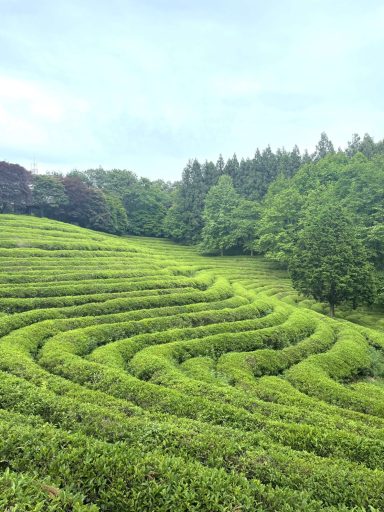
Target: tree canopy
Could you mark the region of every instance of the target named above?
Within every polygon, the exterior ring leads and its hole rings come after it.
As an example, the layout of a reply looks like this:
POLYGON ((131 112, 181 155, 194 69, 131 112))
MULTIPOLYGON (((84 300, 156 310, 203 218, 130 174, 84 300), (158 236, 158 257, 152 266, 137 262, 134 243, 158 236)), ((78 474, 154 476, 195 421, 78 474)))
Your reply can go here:
POLYGON ((348 302, 355 308, 359 304, 373 302, 375 291, 373 272, 373 266, 369 263, 367 252, 347 211, 336 204, 326 204, 316 210, 310 209, 302 222, 302 228, 298 234, 289 263, 289 267, 294 287, 304 294, 311 296, 320 301, 329 303, 330 315, 334 316, 335 306, 348 302))
MULTIPOLYGON (((322 210, 322 205, 338 206, 353 225, 358 242, 364 249, 367 258, 380 274, 384 269, 384 140, 377 142, 369 135, 353 134, 345 149, 336 151, 327 134, 323 132, 314 152, 300 151, 296 144, 290 151, 284 148, 257 148, 252 158, 238 158, 236 154, 225 160, 221 153, 216 162, 207 160, 201 164, 196 158, 188 161, 179 182, 173 183, 137 177, 131 170, 94 168, 83 171, 74 170, 65 175, 60 174, 32 175, 19 165, 0 162, 0 212, 29 212, 116 234, 129 234, 164 237, 186 244, 197 244, 204 253, 244 252, 260 254, 286 268, 294 268, 299 244, 303 242, 304 228, 310 225, 322 210), (313 212, 313 219, 307 212, 313 212)), ((379 296, 384 302, 384 292, 379 292, 379 296)))
POLYGON ((0 213, 12 212, 13 213, 24 213, 29 205, 31 200, 31 174, 25 169, 19 165, 2 161, 0 164, 0 213))
POLYGON ((201 250, 205 253, 213 253, 218 252, 223 255, 224 251, 236 246, 240 233, 240 220, 237 214, 241 199, 234 189, 231 176, 226 175, 220 177, 218 183, 209 190, 206 198, 203 216, 204 224, 202 235, 201 250))

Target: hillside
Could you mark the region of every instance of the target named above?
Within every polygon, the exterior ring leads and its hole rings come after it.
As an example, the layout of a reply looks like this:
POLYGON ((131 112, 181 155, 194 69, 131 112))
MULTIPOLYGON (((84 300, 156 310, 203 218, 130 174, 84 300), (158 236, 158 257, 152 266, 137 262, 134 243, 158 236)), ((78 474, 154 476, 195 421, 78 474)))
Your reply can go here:
MULTIPOLYGON (((384 509, 384 333, 362 325, 321 315, 321 305, 299 300, 286 274, 259 257, 199 257, 194 249, 151 238, 118 238, 51 220, 24 216, 0 215, 0 233, 0 510, 63 511, 297 511, 378 511, 384 509)), ((374 326, 377 316, 359 315, 350 317, 374 326)))

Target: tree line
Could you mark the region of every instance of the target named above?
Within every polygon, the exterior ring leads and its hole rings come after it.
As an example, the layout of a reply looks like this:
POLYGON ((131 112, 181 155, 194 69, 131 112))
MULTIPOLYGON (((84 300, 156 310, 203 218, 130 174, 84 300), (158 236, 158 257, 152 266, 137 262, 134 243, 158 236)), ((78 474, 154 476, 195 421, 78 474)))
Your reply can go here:
POLYGON ((281 148, 274 152, 270 147, 256 151, 254 157, 238 160, 236 155, 226 161, 220 155, 217 162, 190 160, 183 171, 181 180, 175 183, 139 178, 131 171, 115 169, 107 171, 101 168, 60 174, 33 175, 18 165, 0 162, 0 212, 31 213, 110 233, 163 237, 187 244, 197 244, 202 254, 220 254, 242 252, 262 255, 290 270, 295 287, 302 292, 329 303, 332 312, 336 304, 347 301, 354 306, 377 299, 384 301, 383 294, 372 278, 372 270, 384 270, 384 141, 375 142, 367 133, 363 138, 355 134, 345 149, 336 150, 326 134, 322 133, 314 153, 301 153, 297 145, 290 151, 281 148))
POLYGON ((115 169, 107 171, 101 168, 88 170, 84 172, 72 171, 65 175, 58 173, 32 174, 21 166, 0 161, 0 213, 24 213, 47 217, 92 229, 119 235, 130 233, 130 234, 150 236, 164 236, 163 223, 165 215, 171 204, 171 191, 174 185, 160 181, 151 181, 145 178, 139 178, 131 171, 115 169))

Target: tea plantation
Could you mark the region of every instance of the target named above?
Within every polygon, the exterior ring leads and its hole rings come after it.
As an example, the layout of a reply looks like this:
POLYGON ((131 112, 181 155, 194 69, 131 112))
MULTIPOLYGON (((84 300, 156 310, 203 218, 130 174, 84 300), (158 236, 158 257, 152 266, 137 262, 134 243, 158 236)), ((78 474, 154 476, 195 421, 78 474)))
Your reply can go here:
POLYGON ((173 511, 384 511, 384 332, 321 314, 321 305, 298 300, 286 275, 258 257, 201 257, 194 249, 148 238, 117 238, 54 221, 23 216, 0 215, 0 511, 74 511, 78 512, 173 511))

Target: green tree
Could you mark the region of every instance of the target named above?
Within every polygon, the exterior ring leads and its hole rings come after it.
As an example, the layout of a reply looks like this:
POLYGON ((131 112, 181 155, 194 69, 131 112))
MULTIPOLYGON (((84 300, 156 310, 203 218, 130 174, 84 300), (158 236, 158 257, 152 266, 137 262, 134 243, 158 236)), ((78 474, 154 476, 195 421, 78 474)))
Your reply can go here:
POLYGON ((119 235, 126 234, 128 231, 128 219, 126 211, 120 199, 112 194, 106 193, 104 195, 109 215, 109 223, 110 224, 106 223, 105 230, 111 233, 119 235))
POLYGON ((218 180, 221 175, 219 170, 215 165, 214 163, 210 161, 206 161, 202 166, 202 177, 204 184, 205 189, 205 193, 207 193, 212 186, 216 185, 218 180))
POLYGON ((169 210, 164 223, 165 227, 166 235, 174 240, 188 244, 193 244, 200 241, 203 222, 204 201, 206 193, 206 188, 204 183, 202 169, 200 164, 196 159, 188 162, 183 172, 182 179, 175 193, 173 206, 169 210))
POLYGON ((222 154, 220 154, 216 164, 216 167, 217 175, 220 176, 224 174, 225 163, 223 158, 222 154))
POLYGON ((316 147, 315 152, 313 156, 313 161, 317 161, 323 158, 329 154, 331 154, 335 153, 334 147, 333 144, 325 132, 322 132, 321 135, 320 139, 316 147))
POLYGON ((334 204, 326 204, 319 208, 309 208, 302 222, 302 228, 298 235, 297 242, 290 260, 289 267, 294 287, 300 292, 317 300, 328 303, 330 316, 334 316, 335 306, 344 303, 350 303, 353 308, 362 303, 372 303, 375 295, 375 290, 372 265, 368 262, 367 254, 364 246, 358 237, 356 229, 347 211, 334 204))
POLYGON ((40 216, 55 217, 57 214, 60 207, 68 202, 68 198, 66 194, 64 186, 62 182, 57 176, 43 175, 34 175, 32 178, 32 207, 40 216))
POLYGON ((116 224, 116 220, 112 221, 113 232, 120 233, 128 232, 136 235, 151 236, 164 236, 164 218, 171 204, 171 185, 160 180, 152 181, 146 178, 138 179, 134 173, 128 170, 113 169, 105 170, 100 167, 96 169, 89 169, 85 172, 73 171, 66 176, 80 178, 85 184, 101 191, 106 197, 108 205, 114 210, 110 212, 115 220, 117 213, 120 225, 116 224), (125 215, 121 214, 121 204, 125 210, 125 215), (117 201, 119 202, 119 207, 116 211, 117 201))
POLYGON ((307 149, 305 149, 305 150, 302 157, 301 162, 302 160, 302 165, 304 165, 312 162, 312 158, 307 149))
POLYGON ((291 152, 287 152, 284 148, 277 150, 276 155, 278 164, 278 173, 287 178, 291 178, 298 170, 302 164, 302 160, 298 146, 296 144, 291 152))
POLYGON ((202 233, 202 238, 201 249, 203 253, 214 253, 218 252, 223 255, 224 251, 236 246, 239 238, 239 221, 236 213, 240 203, 240 197, 234 189, 231 177, 226 175, 220 177, 217 185, 211 188, 206 197, 205 206, 203 217, 204 221, 204 225, 202 233))
POLYGON ((233 157, 228 159, 223 170, 223 173, 229 175, 233 181, 238 174, 239 172, 239 163, 236 154, 234 154, 233 157))
POLYGON ((118 197, 123 200, 126 193, 137 183, 138 179, 134 173, 128 170, 113 169, 109 170, 104 170, 101 166, 100 168, 87 170, 83 173, 83 178, 86 182, 86 183, 107 193, 110 193, 118 197))
POLYGON ((347 148, 346 148, 345 152, 348 157, 352 157, 357 153, 361 151, 361 137, 356 133, 355 132, 352 136, 352 140, 348 142, 347 148))
POLYGON ((257 236, 257 226, 260 215, 260 206, 258 203, 241 198, 239 204, 234 213, 236 221, 236 227, 238 242, 245 252, 250 252, 251 256, 253 256, 255 245, 255 240, 257 236))
POLYGON ((257 237, 254 242, 253 247, 257 252, 263 254, 269 259, 286 268, 296 242, 299 221, 303 205, 305 201, 305 197, 296 190, 288 180, 281 177, 272 186, 264 202, 259 220, 257 226, 257 237))
POLYGON ((67 176, 63 178, 63 183, 68 200, 67 204, 61 207, 61 217, 64 221, 80 225, 80 226, 92 229, 109 232, 113 232, 113 224, 111 216, 111 211, 108 206, 106 198, 102 191, 96 188, 88 186, 79 176, 67 176))
POLYGON ((359 151, 364 154, 367 158, 372 158, 378 152, 378 148, 373 139, 370 135, 366 133, 360 143, 359 151))
POLYGON ((170 205, 170 185, 160 180, 152 182, 146 178, 141 178, 127 190, 124 196, 124 204, 128 217, 129 232, 136 235, 163 237, 164 231, 164 219, 170 205))
POLYGON ((271 183, 275 180, 279 173, 279 156, 272 152, 269 146, 261 152, 258 148, 256 151, 253 159, 242 159, 237 172, 233 176, 233 181, 235 189, 244 197, 250 200, 260 201, 266 194, 271 183))

